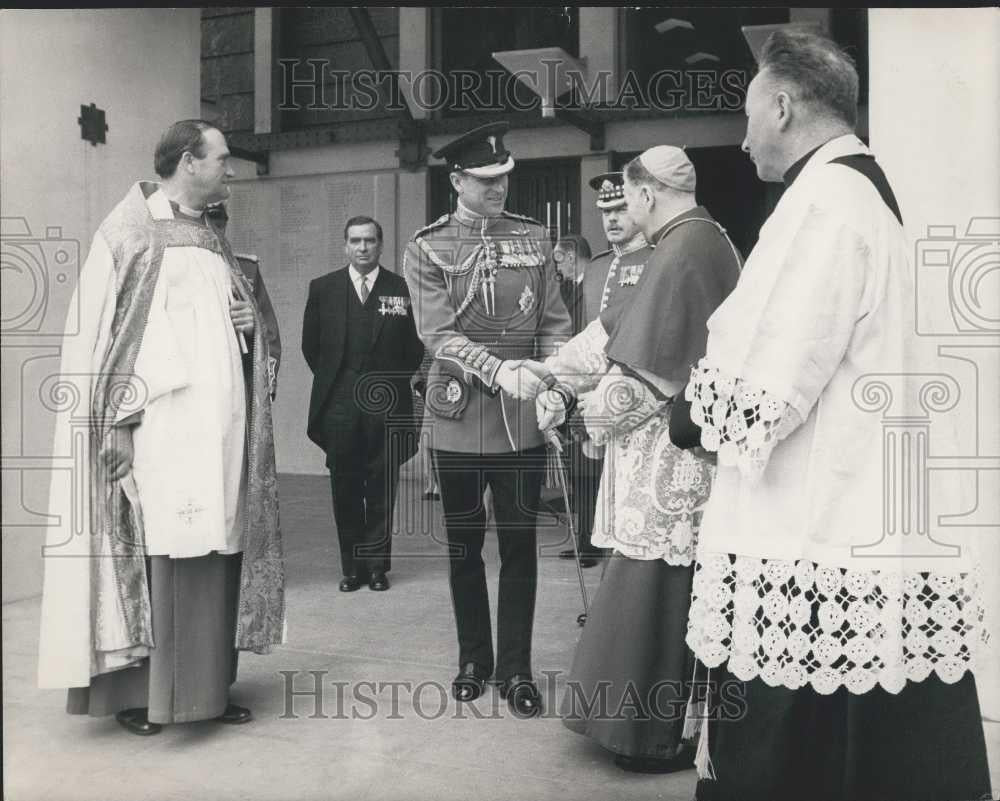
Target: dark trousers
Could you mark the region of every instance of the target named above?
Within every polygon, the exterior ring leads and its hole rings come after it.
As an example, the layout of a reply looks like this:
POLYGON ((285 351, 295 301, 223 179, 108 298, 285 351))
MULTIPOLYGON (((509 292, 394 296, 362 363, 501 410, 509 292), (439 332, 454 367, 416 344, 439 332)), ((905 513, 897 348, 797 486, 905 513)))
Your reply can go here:
POLYGON ((399 462, 394 454, 387 454, 386 421, 384 415, 364 414, 350 401, 340 402, 335 398, 324 416, 325 435, 328 446, 327 465, 330 471, 334 517, 337 528, 343 575, 355 575, 365 581, 374 572, 388 572, 391 567, 391 544, 392 522, 399 472, 399 462))
POLYGON ((540 447, 512 453, 476 454, 432 450, 443 505, 450 560, 450 582, 459 643, 459 666, 473 661, 484 670, 503 680, 516 673, 531 674, 531 643, 537 580, 536 519, 545 469, 545 447, 540 447), (499 580, 497 659, 494 663, 492 631, 484 563, 482 557, 486 523, 483 494, 487 485, 491 486, 501 564, 499 580))
POLYGON ((570 484, 572 491, 571 504, 576 520, 578 546, 581 553, 591 553, 596 550, 591 542, 591 538, 595 517, 597 499, 603 467, 603 459, 592 459, 583 454, 583 442, 573 441, 569 447, 570 484))

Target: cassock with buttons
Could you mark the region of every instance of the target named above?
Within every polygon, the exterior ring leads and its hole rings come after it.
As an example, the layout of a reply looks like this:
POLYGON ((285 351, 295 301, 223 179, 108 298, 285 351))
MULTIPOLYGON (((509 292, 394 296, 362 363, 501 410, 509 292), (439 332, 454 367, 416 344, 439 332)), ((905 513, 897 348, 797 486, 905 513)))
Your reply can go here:
POLYGON ((518 400, 500 385, 502 374, 527 359, 542 360, 572 335, 571 320, 559 293, 547 230, 533 219, 504 211, 508 175, 515 163, 501 141, 508 124, 499 122, 473 130, 434 153, 448 162, 458 197, 457 209, 415 233, 404 253, 404 274, 409 287, 418 333, 434 359, 428 375, 425 418, 444 508, 450 559, 450 581, 458 635, 460 672, 453 683, 453 693, 458 700, 471 700, 481 694, 485 680, 495 673, 502 692, 517 714, 533 715, 540 711, 540 699, 531 677, 531 642, 537 575, 535 516, 545 468, 545 447, 532 399, 518 400), (482 495, 488 484, 492 491, 500 555, 497 648, 494 652, 485 570, 481 554, 487 524, 482 495))

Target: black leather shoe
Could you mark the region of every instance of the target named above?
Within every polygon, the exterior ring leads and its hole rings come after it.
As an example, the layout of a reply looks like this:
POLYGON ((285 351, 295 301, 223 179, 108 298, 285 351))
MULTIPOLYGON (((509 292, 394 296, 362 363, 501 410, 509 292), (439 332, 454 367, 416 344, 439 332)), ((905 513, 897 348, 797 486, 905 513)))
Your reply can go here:
POLYGON ((357 575, 348 575, 342 579, 339 585, 339 590, 342 592, 352 592, 358 590, 362 585, 362 581, 357 575))
MULTIPOLYGON (((595 567, 598 563, 598 555, 594 555, 584 550, 580 555, 580 563, 581 567, 586 568, 595 567)), ((559 558, 564 559, 571 560, 575 559, 575 552, 571 549, 567 550, 564 550, 559 553, 559 558)))
POLYGON ((423 500, 440 500, 440 496, 439 492, 431 490, 424 492, 422 496, 423 500))
POLYGON ((463 666, 452 682, 452 694, 455 699, 462 702, 473 701, 483 693, 488 674, 474 663, 470 662, 463 666))
POLYGON ((664 758, 618 755, 614 758, 615 764, 621 769, 629 772, 666 774, 694 768, 695 748, 689 745, 684 745, 680 751, 672 757, 664 758))
POLYGON ((370 589, 374 591, 384 591, 390 589, 390 584, 385 573, 377 572, 372 574, 369 584, 370 589))
POLYGON ((253 721, 253 716, 250 709, 230 703, 222 715, 218 716, 215 720, 223 723, 237 725, 247 723, 253 721))
POLYGON ((162 724, 152 723, 148 720, 148 708, 134 708, 121 711, 116 714, 116 719, 119 724, 128 731, 139 736, 148 736, 157 734, 162 731, 162 724))
POLYGON ((511 710, 514 715, 521 718, 530 718, 542 713, 542 700, 536 685, 530 676, 526 674, 514 674, 500 684, 500 691, 501 697, 506 699, 511 710))

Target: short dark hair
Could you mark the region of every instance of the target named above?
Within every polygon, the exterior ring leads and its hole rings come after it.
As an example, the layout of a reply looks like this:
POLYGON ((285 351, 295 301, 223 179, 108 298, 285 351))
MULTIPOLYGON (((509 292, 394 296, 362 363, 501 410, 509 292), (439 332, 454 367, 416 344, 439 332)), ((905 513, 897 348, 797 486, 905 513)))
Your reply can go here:
POLYGON ((570 234, 562 237, 558 240, 555 247, 565 251, 569 251, 573 252, 579 257, 590 259, 592 254, 590 246, 588 242, 582 235, 576 234, 570 234))
POLYGON ((857 123, 859 80, 854 63, 850 56, 828 38, 810 32, 779 30, 770 35, 763 46, 759 61, 759 71, 768 70, 770 75, 779 81, 791 85, 801 100, 819 107, 854 128, 857 123))
POLYGON ((157 174, 164 179, 172 177, 184 152, 190 152, 197 158, 204 158, 204 131, 217 128, 212 124, 200 119, 191 119, 174 122, 162 135, 156 148, 154 156, 154 167, 157 174))
POLYGON ((348 231, 350 227, 370 224, 374 226, 376 230, 378 243, 383 241, 383 232, 380 223, 371 217, 364 215, 357 215, 348 219, 344 228, 344 238, 346 243, 348 236, 348 231))

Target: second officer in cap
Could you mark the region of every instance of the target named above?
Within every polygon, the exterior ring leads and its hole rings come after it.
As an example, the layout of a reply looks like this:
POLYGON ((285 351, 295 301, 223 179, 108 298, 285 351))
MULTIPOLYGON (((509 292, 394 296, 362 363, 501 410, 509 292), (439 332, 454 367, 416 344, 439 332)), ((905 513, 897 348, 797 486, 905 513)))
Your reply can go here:
MULTIPOLYGON (((597 192, 596 207, 600 211, 603 229, 610 248, 593 256, 583 276, 582 287, 585 326, 601 318, 605 330, 610 331, 627 307, 651 250, 644 236, 628 213, 624 193, 624 177, 622 172, 610 172, 593 177, 588 184, 597 192)), ((591 542, 596 500, 603 466, 603 457, 593 448, 584 449, 578 441, 571 446, 569 459, 572 469, 574 489, 573 505, 577 520, 577 531, 582 566, 593 566, 603 552, 591 542)), ((565 549, 558 555, 566 560, 575 558, 574 549, 565 549)))
POLYGON ((539 362, 571 336, 571 320, 559 293, 547 230, 537 221, 505 211, 509 174, 515 162, 501 140, 508 124, 498 122, 468 132, 433 154, 447 161, 458 208, 415 233, 406 248, 403 262, 418 332, 434 359, 427 380, 425 418, 441 493, 450 558, 450 582, 459 643, 459 671, 451 686, 457 700, 470 701, 482 694, 487 679, 494 675, 514 714, 528 718, 541 712, 541 699, 531 673, 531 642, 537 578, 536 513, 545 467, 545 441, 538 425, 534 400, 543 382, 552 378, 539 362), (487 520, 482 499, 487 484, 492 490, 500 557, 497 646, 495 653, 482 551, 487 520))
POLYGON ((593 256, 591 263, 584 275, 583 286, 588 322, 592 321, 609 309, 624 304, 637 283, 651 250, 642 232, 628 213, 624 193, 624 177, 622 172, 612 172, 599 175, 590 180, 589 184, 597 193, 596 206, 601 214, 602 226, 610 248, 593 256))

